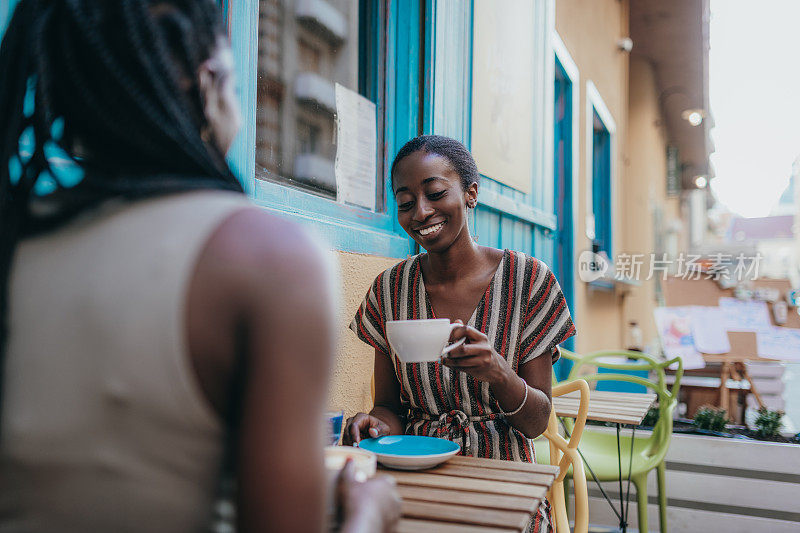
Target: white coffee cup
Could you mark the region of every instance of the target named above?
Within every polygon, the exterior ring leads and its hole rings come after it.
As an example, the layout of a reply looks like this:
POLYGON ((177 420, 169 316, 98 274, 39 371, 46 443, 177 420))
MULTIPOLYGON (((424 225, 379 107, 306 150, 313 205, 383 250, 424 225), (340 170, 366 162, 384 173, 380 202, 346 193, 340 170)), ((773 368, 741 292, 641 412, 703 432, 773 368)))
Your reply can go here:
POLYGON ((447 319, 428 319, 426 320, 409 320, 387 321, 386 326, 386 332, 390 345, 400 360, 405 363, 435 362, 455 348, 464 343, 466 339, 462 338, 447 347, 451 331, 462 324, 452 323, 447 319))

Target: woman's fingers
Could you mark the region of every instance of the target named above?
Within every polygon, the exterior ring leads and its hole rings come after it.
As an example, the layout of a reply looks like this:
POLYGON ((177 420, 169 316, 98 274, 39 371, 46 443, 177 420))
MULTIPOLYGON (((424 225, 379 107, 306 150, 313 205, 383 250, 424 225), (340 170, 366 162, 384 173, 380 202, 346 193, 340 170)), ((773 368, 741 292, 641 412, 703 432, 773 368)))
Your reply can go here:
POLYGON ((370 437, 375 438, 388 435, 390 431, 389 426, 379 419, 375 417, 370 417, 372 422, 375 423, 369 427, 369 433, 370 437))
POLYGON ((338 483, 340 484, 353 482, 355 479, 355 471, 354 462, 351 458, 347 458, 343 467, 340 472, 338 476, 338 483))
POLYGON ((449 340, 449 343, 452 343, 465 336, 465 326, 464 328, 463 323, 459 318, 451 323, 458 324, 462 327, 456 327, 451 329, 449 340))
POLYGON ((484 342, 488 342, 488 337, 482 332, 473 327, 469 326, 465 326, 465 333, 470 343, 484 342))
POLYGON ((466 337, 468 342, 472 344, 483 342, 488 342, 488 338, 485 334, 473 327, 468 325, 464 325, 459 319, 454 322, 462 325, 452 329, 450 337, 450 342, 454 342, 462 337, 466 337))
POLYGON ((491 353, 491 349, 489 345, 485 343, 473 344, 468 344, 466 343, 450 351, 445 359, 460 359, 465 357, 469 357, 486 353, 491 353))
POLYGON ((373 438, 389 434, 389 427, 381 420, 365 413, 359 413, 349 419, 345 430, 343 434, 343 444, 348 445, 353 445, 357 444, 364 438, 373 438))
POLYGON ((361 441, 362 431, 365 431, 369 426, 368 419, 370 416, 364 413, 359 413, 348 419, 346 428, 343 434, 343 444, 348 445, 356 444, 361 441))
POLYGON ((446 358, 443 364, 448 367, 460 369, 474 368, 482 366, 486 363, 486 359, 481 355, 475 355, 453 359, 446 358))

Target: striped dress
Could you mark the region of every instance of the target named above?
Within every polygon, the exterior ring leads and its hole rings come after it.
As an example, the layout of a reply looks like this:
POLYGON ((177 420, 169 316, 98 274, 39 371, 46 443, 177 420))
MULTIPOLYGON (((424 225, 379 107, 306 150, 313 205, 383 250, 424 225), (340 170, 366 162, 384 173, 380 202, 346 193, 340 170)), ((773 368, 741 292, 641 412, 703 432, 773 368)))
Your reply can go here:
MULTIPOLYGON (((392 360, 399 383, 403 414, 407 412, 405 433, 446 438, 460 444, 463 455, 529 462, 534 460, 532 442, 506 422, 488 384, 437 362, 425 363, 401 363, 386 341, 385 324, 388 320, 427 319, 436 318, 427 295, 422 275, 420 254, 404 261, 385 271, 376 278, 350 325, 358 337, 392 360)), ((506 359, 516 373, 522 365, 540 355, 555 353, 553 363, 558 357, 555 347, 576 333, 564 297, 554 275, 543 262, 519 252, 505 250, 498 269, 467 324, 485 333, 498 354, 506 359)), ((549 504, 544 501, 532 525, 533 531, 549 531, 549 504)))

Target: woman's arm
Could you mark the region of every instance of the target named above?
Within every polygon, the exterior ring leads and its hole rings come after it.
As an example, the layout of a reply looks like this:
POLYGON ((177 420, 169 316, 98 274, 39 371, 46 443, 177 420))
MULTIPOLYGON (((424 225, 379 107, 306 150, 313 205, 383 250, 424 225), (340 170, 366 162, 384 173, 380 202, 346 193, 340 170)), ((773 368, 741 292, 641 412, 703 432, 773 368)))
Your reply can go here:
POLYGON ((404 422, 399 414, 401 409, 400 394, 400 387, 390 357, 376 349, 374 361, 374 370, 375 392, 374 406, 370 413, 358 413, 348 420, 343 435, 343 444, 356 444, 363 438, 367 438, 393 434, 404 434, 404 422))
POLYGON ((204 391, 223 419, 232 414, 236 439, 236 471, 239 485, 237 518, 240 531, 279 531, 320 532, 325 526, 325 478, 322 453, 324 411, 333 346, 332 284, 324 252, 295 226, 254 208, 235 213, 214 233, 201 254, 188 292, 189 349, 204 391), (233 378, 239 361, 243 368, 243 380, 233 378))
POLYGON ((370 414, 382 420, 390 429, 390 434, 404 434, 404 422, 399 415, 401 407, 399 383, 393 366, 390 357, 376 350, 374 370, 375 388, 375 397, 374 406, 370 414))
POLYGON ((507 418, 508 422, 523 433, 528 438, 534 438, 540 435, 547 427, 551 408, 552 370, 552 357, 548 352, 520 366, 517 375, 511 372, 503 383, 492 384, 492 392, 499 403, 504 412, 511 412, 519 407, 525 397, 525 386, 528 386, 527 397, 522 408, 518 413, 507 418))
MULTIPOLYGON (((192 362, 203 392, 222 420, 232 413, 237 431, 238 523, 240 531, 275 531, 320 532, 326 527, 325 496, 326 478, 323 465, 323 419, 334 340, 334 304, 332 272, 327 254, 298 227, 258 209, 247 209, 230 217, 213 235, 200 255, 190 286, 187 304, 187 334, 192 362), (244 363, 244 379, 233 389, 236 361, 244 363)), ((366 484, 344 479, 347 494, 357 495, 340 504, 343 511, 343 530, 369 533, 391 527, 399 508, 395 491, 385 480, 375 478, 366 484)))

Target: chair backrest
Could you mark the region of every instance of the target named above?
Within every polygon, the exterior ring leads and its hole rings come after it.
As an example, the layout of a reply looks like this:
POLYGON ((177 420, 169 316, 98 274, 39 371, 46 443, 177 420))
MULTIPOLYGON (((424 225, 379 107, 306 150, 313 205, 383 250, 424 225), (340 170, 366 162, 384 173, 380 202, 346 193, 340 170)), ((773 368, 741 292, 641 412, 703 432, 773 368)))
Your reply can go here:
POLYGON ((566 382, 580 378, 587 381, 624 381, 642 385, 655 392, 658 398, 659 417, 654 427, 646 449, 649 456, 665 456, 672 430, 673 412, 676 406, 683 370, 682 360, 678 357, 665 361, 660 361, 644 353, 620 350, 610 350, 594 352, 584 356, 562 349, 560 354, 574 363, 566 382), (674 365, 675 369, 675 378, 671 389, 667 387, 665 370, 674 365), (581 374, 582 368, 586 365, 613 371, 611 372, 581 374), (634 375, 621 373, 625 371, 642 371, 647 370, 653 375, 653 379, 647 379, 634 375), (604 361, 608 358, 622 358, 635 361, 622 363, 604 361))
POLYGON ((548 427, 542 435, 548 439, 551 465, 559 465, 559 474, 548 492, 548 498, 551 503, 555 520, 554 529, 555 533, 569 533, 569 523, 563 486, 564 480, 571 465, 573 469, 573 483, 575 499, 575 518, 574 533, 586 533, 588 529, 588 494, 585 474, 583 468, 583 462, 577 450, 585 425, 588 412, 590 390, 587 382, 581 379, 577 379, 570 382, 554 386, 552 390, 552 396, 557 397, 576 391, 580 391, 580 400, 578 412, 569 441, 559 434, 558 425, 555 409, 551 409, 548 427))

